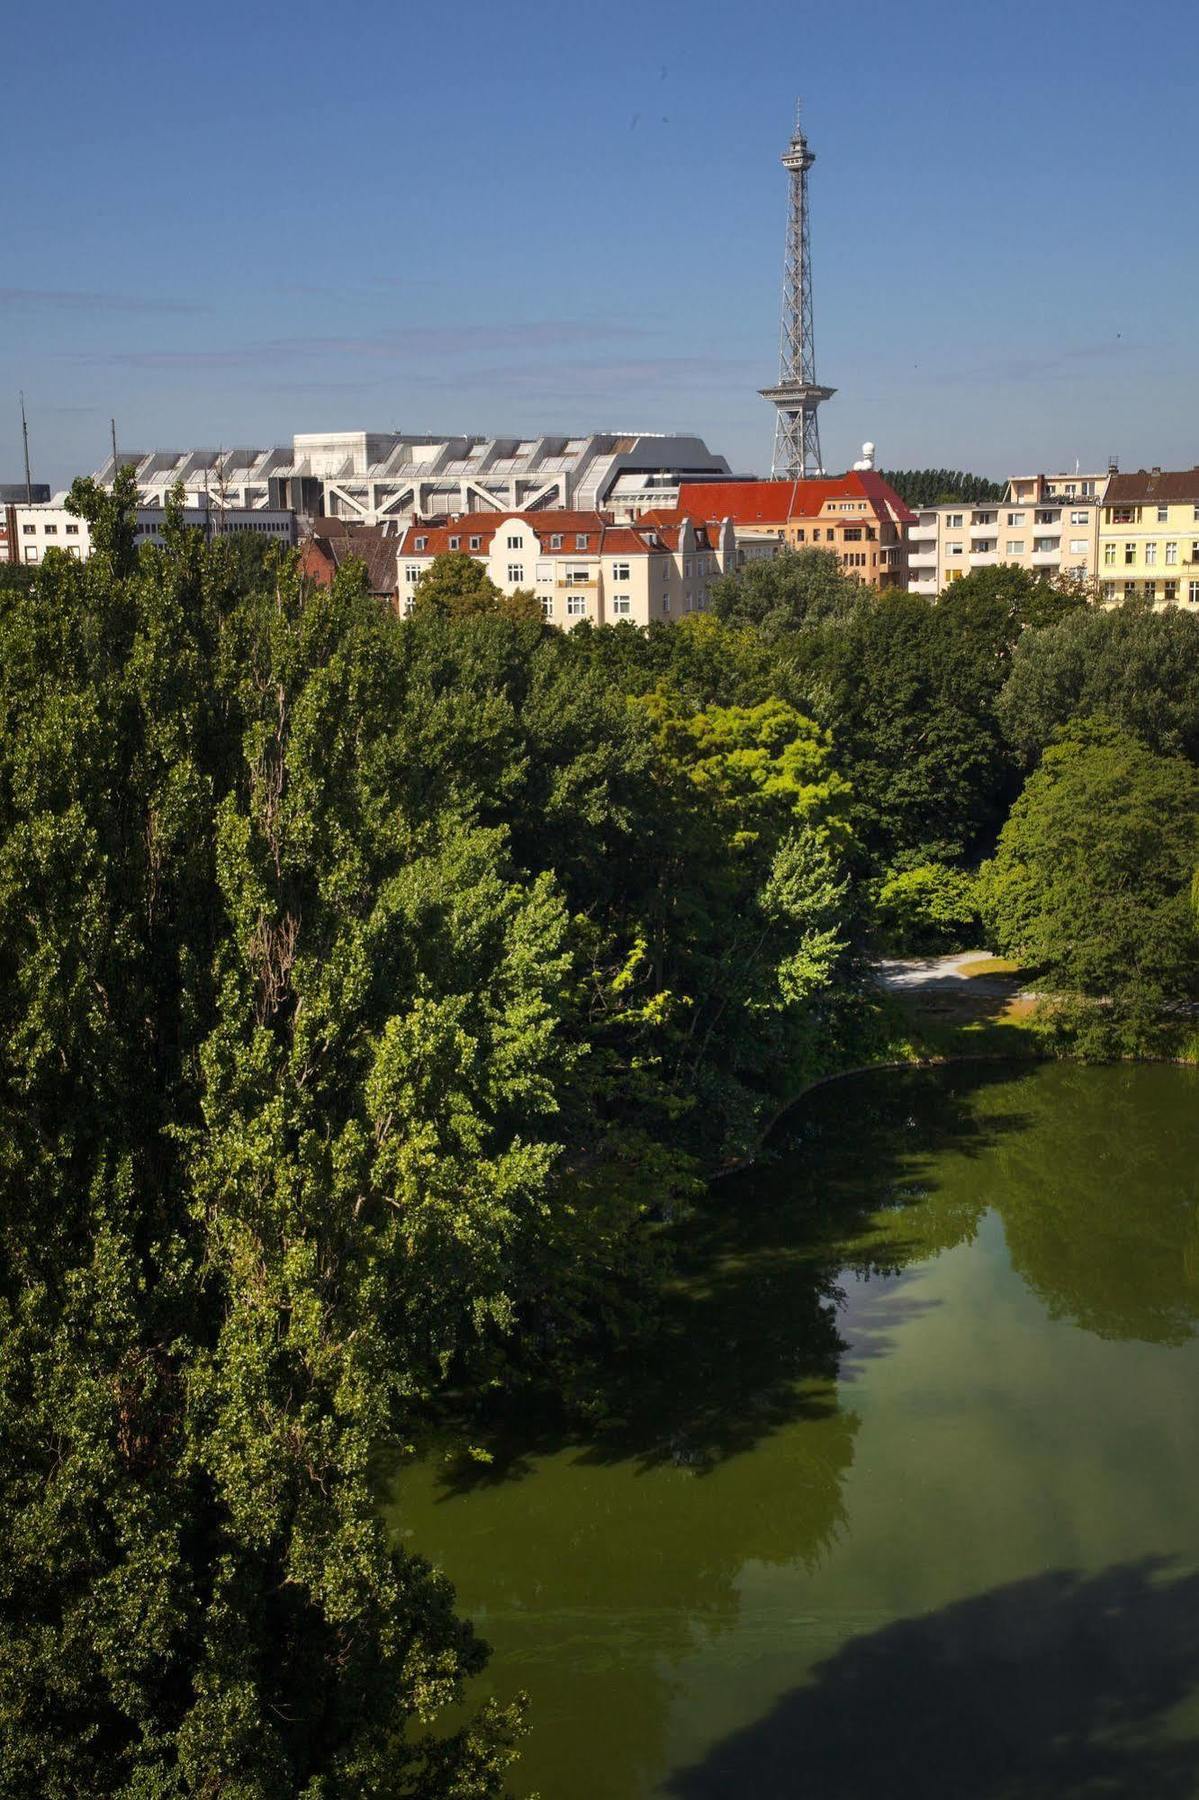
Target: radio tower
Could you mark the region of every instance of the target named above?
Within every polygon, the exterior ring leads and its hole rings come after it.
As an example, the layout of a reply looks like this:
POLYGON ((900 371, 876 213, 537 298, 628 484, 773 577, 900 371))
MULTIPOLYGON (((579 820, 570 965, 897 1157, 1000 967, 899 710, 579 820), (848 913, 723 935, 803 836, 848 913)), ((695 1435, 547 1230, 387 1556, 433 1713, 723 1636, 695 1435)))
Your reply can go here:
POLYGON ((820 476, 822 470, 817 407, 837 390, 816 383, 815 366, 807 174, 815 159, 801 130, 798 104, 794 133, 781 160, 789 175, 789 208, 784 266, 779 384, 759 391, 778 408, 772 471, 772 477, 798 479, 820 476))

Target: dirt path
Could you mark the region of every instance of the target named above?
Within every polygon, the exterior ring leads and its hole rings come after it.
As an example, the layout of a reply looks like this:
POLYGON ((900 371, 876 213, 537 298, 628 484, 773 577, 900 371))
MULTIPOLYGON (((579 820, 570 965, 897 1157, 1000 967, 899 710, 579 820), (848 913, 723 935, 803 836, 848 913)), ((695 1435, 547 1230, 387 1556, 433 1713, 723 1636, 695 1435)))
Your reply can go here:
POLYGON ((1000 1000, 1013 998, 1020 994, 1019 976, 1007 973, 971 974, 972 966, 993 961, 991 953, 984 951, 970 951, 935 957, 883 959, 874 966, 875 979, 888 992, 915 997, 958 994, 980 1000, 1000 1000))

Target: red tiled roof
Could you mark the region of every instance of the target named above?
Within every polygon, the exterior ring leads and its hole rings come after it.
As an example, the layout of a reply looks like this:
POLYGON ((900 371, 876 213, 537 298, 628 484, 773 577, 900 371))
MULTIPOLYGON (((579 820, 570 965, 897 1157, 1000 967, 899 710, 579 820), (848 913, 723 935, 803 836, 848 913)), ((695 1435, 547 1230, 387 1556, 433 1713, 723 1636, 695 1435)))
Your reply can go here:
POLYGON ((793 519, 817 517, 827 501, 864 499, 878 518, 891 516, 903 523, 914 523, 916 515, 875 471, 851 471, 839 477, 790 481, 682 483, 679 490, 678 513, 710 521, 730 517, 736 525, 781 526, 793 519))

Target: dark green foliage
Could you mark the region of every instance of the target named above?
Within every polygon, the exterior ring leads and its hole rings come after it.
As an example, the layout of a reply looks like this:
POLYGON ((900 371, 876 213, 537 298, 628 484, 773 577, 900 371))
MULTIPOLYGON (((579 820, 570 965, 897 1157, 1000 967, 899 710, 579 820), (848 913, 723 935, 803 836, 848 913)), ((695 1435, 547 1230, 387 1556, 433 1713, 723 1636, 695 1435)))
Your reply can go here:
POLYGON ((1154 750, 1199 761, 1199 617, 1171 609, 1155 612, 1142 603, 1133 602, 1109 609, 1085 609, 1074 612, 1049 629, 1029 633, 1019 644, 997 708, 1007 737, 1026 764, 1034 763, 1056 732, 1076 718, 1104 717, 1154 750))
POLYGON ((852 611, 861 594, 861 587, 843 572, 835 553, 818 549, 784 550, 773 558, 749 563, 735 574, 724 576, 711 585, 711 609, 717 618, 728 624, 755 627, 770 637, 828 618, 844 617, 852 611))
POLYGON ((438 1719, 485 1656, 440 1579, 384 1538, 369 1475, 374 1451, 448 1384, 478 1388, 538 1369, 566 1384, 586 1340, 633 1303, 660 1216, 693 1187, 700 1164, 743 1150, 798 1068, 819 1063, 839 958, 846 795, 823 733, 783 698, 749 693, 768 678, 762 650, 710 621, 676 639, 547 633, 539 622, 432 607, 401 624, 344 571, 330 591, 305 584, 289 556, 255 558, 168 521, 166 549, 136 548, 130 479, 112 497, 78 484, 96 552, 87 564, 52 557, 0 610, 0 1458, 1 1792, 23 1795, 475 1796, 498 1793, 519 1721, 488 1707, 447 1736, 438 1719))
POLYGON ((889 484, 911 508, 928 507, 939 503, 960 500, 968 504, 1001 500, 1006 492, 1006 484, 959 471, 944 469, 923 469, 919 470, 880 471, 881 478, 889 484))
POLYGON ((1088 1055, 1139 1054, 1170 1046, 1185 1024, 1185 1004, 1199 997, 1199 937, 1190 894, 1199 858, 1199 772, 1182 759, 1156 755, 1109 726, 1097 725, 1049 746, 1003 827, 996 856, 982 871, 979 888, 982 911, 998 949, 1029 964, 1050 1002, 1048 1025, 1056 1036, 1088 1055))

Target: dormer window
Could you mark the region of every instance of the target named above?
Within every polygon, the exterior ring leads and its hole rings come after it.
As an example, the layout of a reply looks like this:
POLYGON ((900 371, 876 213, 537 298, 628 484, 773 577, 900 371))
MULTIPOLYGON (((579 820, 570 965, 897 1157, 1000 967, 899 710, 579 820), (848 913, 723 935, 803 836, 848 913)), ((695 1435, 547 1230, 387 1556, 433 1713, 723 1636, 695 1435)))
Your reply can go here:
POLYGON ((417 536, 414 540, 414 549, 417 551, 422 551, 426 549, 427 545, 427 536, 417 536))
POLYGON ((469 547, 471 551, 477 551, 481 549, 482 544, 482 540, 480 536, 471 536, 469 543, 469 547))
POLYGON ((457 551, 460 547, 461 540, 459 536, 451 536, 448 541, 450 551, 457 551))
POLYGON ((586 550, 588 547, 589 539, 588 534, 576 534, 575 541, 575 546, 577 550, 586 550))
POLYGON ((563 536, 559 533, 551 534, 550 541, 550 548, 553 550, 560 550, 563 546, 563 536))

